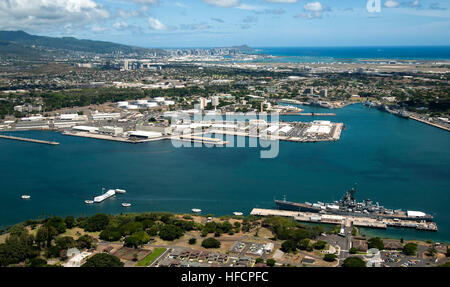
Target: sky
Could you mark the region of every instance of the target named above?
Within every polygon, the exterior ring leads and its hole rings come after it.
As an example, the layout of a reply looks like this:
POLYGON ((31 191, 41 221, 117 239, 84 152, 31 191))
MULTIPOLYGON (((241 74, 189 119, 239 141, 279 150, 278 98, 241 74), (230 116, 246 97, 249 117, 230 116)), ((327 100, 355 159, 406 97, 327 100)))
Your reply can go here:
POLYGON ((0 30, 22 30, 32 34, 61 37, 68 36, 85 39, 101 40, 150 48, 201 47, 221 47, 246 44, 253 47, 353 46, 430 45, 450 45, 450 0, 277 0, 122 0, 0 0, 0 30))

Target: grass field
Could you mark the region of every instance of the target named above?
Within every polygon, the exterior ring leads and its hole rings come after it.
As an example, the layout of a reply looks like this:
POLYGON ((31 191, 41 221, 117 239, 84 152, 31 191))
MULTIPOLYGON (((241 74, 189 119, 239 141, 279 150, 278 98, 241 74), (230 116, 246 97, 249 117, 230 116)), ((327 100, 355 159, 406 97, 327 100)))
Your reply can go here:
POLYGON ((138 266, 143 267, 148 266, 157 258, 162 254, 165 252, 166 248, 155 248, 153 252, 152 253, 148 255, 136 264, 136 266, 138 266))

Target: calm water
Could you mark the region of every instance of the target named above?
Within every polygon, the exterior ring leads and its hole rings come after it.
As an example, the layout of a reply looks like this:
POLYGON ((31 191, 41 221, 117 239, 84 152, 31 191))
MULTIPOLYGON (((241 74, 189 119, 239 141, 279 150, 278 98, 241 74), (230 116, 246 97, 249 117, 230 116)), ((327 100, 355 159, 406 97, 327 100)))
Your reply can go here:
MULTIPOLYGON (((347 125, 340 141, 327 143, 298 143, 280 142, 280 155, 274 159, 260 159, 258 148, 174 148, 169 140, 135 145, 66 136, 51 132, 15 132, 16 135, 61 142, 60 146, 50 146, 5 140, 0 140, 0 203, 0 225, 5 226, 30 218, 36 218, 46 215, 85 215, 101 212, 109 213, 155 211, 190 212, 190 208, 201 208, 203 212, 218 215, 230 214, 234 211, 250 212, 253 207, 275 208, 272 198, 286 196, 289 201, 327 201, 338 200, 353 183, 358 182, 357 200, 370 198, 388 207, 423 211, 435 215, 440 230, 436 233, 399 229, 380 231, 385 235, 450 241, 450 148, 450 133, 418 122, 401 118, 359 105, 355 105, 334 111, 338 116, 320 118, 343 122, 347 125), (96 205, 85 205, 84 200, 100 194, 102 188, 126 188, 128 193, 96 205), (33 198, 28 201, 20 200, 21 194, 30 194, 33 198), (120 202, 131 202, 133 206, 127 209, 121 207, 120 202)), ((284 120, 311 121, 312 117, 288 116, 284 120)), ((323 109, 313 108, 317 113, 323 109)))
POLYGON ((317 62, 356 61, 366 59, 385 59, 438 60, 446 60, 450 59, 450 46, 405 46, 393 46, 389 47, 284 47, 258 48, 259 53, 281 57, 283 58, 272 59, 267 61, 282 62, 317 62))

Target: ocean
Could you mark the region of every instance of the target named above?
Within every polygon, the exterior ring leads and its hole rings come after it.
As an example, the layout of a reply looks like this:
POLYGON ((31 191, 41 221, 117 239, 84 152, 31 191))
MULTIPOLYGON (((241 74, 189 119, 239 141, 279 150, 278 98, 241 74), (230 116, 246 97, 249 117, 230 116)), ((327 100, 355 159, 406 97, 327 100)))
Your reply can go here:
POLYGON ((270 47, 255 48, 259 54, 265 54, 278 57, 274 59, 268 59, 265 61, 274 62, 358 62, 362 60, 381 59, 414 60, 450 60, 450 46, 381 46, 377 47, 270 47))
POLYGON ((282 116, 285 121, 307 121, 322 119, 345 123, 346 127, 339 142, 305 143, 281 142, 279 156, 273 159, 260 159, 260 148, 174 148, 169 140, 140 144, 130 144, 67 136, 55 132, 27 131, 9 133, 20 136, 61 142, 60 146, 51 146, 0 139, 0 226, 4 227, 31 218, 40 218, 51 215, 65 215, 83 216, 101 212, 110 213, 156 211, 167 211, 188 214, 193 207, 203 209, 203 214, 230 215, 236 210, 247 214, 255 207, 276 208, 272 199, 286 196, 289 201, 328 202, 340 199, 344 192, 357 182, 358 186, 356 196, 359 201, 368 198, 378 202, 388 208, 423 211, 434 215, 439 228, 439 232, 430 232, 390 228, 385 231, 363 229, 363 233, 414 239, 430 239, 450 242, 450 148, 450 132, 356 104, 341 109, 327 110, 321 108, 305 107, 306 111, 337 113, 334 117, 282 116), (127 193, 99 204, 87 205, 83 201, 101 194, 102 187, 127 189, 127 193), (22 193, 32 195, 31 200, 21 200, 22 193), (122 208, 121 202, 132 202, 131 208, 122 208))

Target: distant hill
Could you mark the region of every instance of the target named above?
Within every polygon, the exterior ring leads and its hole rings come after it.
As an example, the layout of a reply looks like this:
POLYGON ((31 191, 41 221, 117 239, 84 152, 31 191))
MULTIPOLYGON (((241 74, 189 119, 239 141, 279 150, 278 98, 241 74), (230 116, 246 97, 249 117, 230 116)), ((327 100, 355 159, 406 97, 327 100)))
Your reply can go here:
POLYGON ((142 53, 154 51, 161 51, 159 50, 147 49, 138 47, 130 46, 109 42, 89 40, 82 40, 71 37, 66 37, 58 38, 52 37, 31 35, 23 31, 0 31, 0 52, 3 53, 5 52, 12 53, 16 48, 21 54, 24 50, 32 48, 33 49, 38 48, 48 50, 61 50, 81 52, 104 54, 116 52, 120 52, 124 54, 138 53, 142 53))

